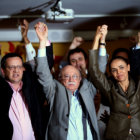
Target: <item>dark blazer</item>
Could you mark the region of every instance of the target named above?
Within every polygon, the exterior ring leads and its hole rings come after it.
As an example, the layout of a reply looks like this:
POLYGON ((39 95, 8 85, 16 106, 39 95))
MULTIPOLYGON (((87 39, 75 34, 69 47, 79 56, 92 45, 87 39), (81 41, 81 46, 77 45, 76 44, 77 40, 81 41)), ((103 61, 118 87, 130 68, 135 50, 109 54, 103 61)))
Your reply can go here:
MULTIPOLYGON (((31 119, 32 126, 35 134, 36 139, 40 139, 39 140, 44 138, 43 122, 42 109, 43 108, 42 104, 41 89, 42 91, 41 87, 35 78, 35 75, 31 72, 28 70, 29 71, 25 71, 23 77, 22 82, 23 80, 23 88, 22 88, 24 99, 25 97, 25 101, 28 106, 29 111, 31 119)), ((0 102, 0 107, 1 113, 0 117, 1 123, 1 134, 5 137, 2 137, 6 140, 10 140, 12 138, 13 132, 13 127, 11 122, 9 118, 9 110, 13 91, 7 82, 2 78, 0 78, 0 97, 1 95, 0 102)))
MULTIPOLYGON (((45 96, 44 95, 42 88, 42 86, 38 83, 36 74, 32 71, 34 66, 32 66, 26 63, 27 64, 24 64, 26 71, 24 72, 22 82, 23 80, 23 86, 22 90, 25 101, 28 106, 29 111, 31 119, 32 126, 37 140, 44 140, 45 134, 46 126, 48 119, 49 114, 48 113, 47 107, 44 107, 45 96)), ((1 76, 0 78, 0 108, 1 112, 0 119, 1 125, 0 123, 1 131, 1 137, 5 138, 4 139, 4 140, 8 140, 12 139, 13 131, 13 127, 11 122, 9 118, 9 109, 13 92, 11 88, 7 82, 1 76)), ((52 43, 50 47, 49 45, 46 50, 47 50, 46 55, 47 53, 47 57, 49 60, 49 68, 51 69, 53 66, 53 52, 52 43)))
POLYGON ((137 78, 137 76, 140 76, 140 61, 139 63, 140 57, 140 49, 135 49, 137 48, 133 47, 130 49, 130 67, 131 71, 130 69, 131 75, 135 78, 137 78))
POLYGON ((53 52, 53 44, 51 42, 51 45, 46 47, 46 53, 49 66, 50 71, 54 65, 53 52))
MULTIPOLYGON (((47 128, 46 135, 45 139, 48 140, 54 140, 52 139, 59 140, 65 140, 67 139, 68 127, 69 118, 70 108, 71 98, 72 94, 71 91, 67 90, 61 83, 54 79, 53 78, 49 70, 48 63, 47 65, 46 57, 40 57, 36 59, 37 63, 37 74, 39 77, 39 81, 43 87, 47 101, 50 105, 50 112, 51 112, 47 128)), ((85 106, 89 116, 89 120, 91 125, 91 129, 93 134, 94 140, 99 140, 99 133, 97 124, 97 120, 96 115, 95 108, 93 100, 96 93, 96 90, 92 83, 85 79, 81 82, 81 86, 79 88, 79 96, 80 96, 84 106, 85 106)), ((103 62, 100 63, 106 64, 106 60, 104 56, 103 58, 103 62)))
POLYGON ((90 51, 90 70, 92 81, 106 98, 108 100, 110 107, 110 116, 109 121, 107 127, 106 134, 106 138, 109 140, 126 140, 129 132, 130 127, 131 128, 135 137, 140 139, 140 83, 138 80, 138 83, 136 82, 130 77, 130 81, 127 93, 124 93, 122 89, 118 83, 113 79, 107 79, 105 75, 99 70, 97 61, 98 57, 98 55, 97 51, 90 51))

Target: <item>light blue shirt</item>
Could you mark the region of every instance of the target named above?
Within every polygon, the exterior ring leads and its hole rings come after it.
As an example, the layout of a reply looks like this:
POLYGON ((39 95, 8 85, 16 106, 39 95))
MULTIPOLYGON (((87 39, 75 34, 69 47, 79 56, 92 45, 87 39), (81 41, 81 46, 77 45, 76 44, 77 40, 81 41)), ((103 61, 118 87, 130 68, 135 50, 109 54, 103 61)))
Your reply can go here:
MULTIPOLYGON (((78 90, 76 90, 73 97, 73 95, 70 96, 72 96, 71 101, 70 111, 69 120, 68 131, 67 140, 84 140, 83 124, 82 119, 83 115, 82 114, 82 107, 79 101, 78 92, 78 90)), ((92 135, 88 121, 88 119, 86 119, 87 129, 87 140, 93 140, 92 135)))
POLYGON ((99 48, 99 56, 106 56, 107 55, 106 52, 106 48, 99 48))
POLYGON ((133 50, 136 49, 140 49, 140 45, 139 47, 136 43, 136 46, 132 48, 133 50))

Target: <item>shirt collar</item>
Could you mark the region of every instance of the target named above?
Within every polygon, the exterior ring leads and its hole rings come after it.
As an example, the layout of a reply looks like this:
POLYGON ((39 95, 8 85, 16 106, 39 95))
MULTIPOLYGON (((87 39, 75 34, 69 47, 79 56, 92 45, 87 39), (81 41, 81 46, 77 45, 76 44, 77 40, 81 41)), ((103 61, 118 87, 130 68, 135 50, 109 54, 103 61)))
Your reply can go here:
POLYGON ((15 91, 20 92, 22 90, 23 82, 21 81, 17 90, 15 89, 14 88, 13 84, 11 82, 7 81, 12 89, 15 91))

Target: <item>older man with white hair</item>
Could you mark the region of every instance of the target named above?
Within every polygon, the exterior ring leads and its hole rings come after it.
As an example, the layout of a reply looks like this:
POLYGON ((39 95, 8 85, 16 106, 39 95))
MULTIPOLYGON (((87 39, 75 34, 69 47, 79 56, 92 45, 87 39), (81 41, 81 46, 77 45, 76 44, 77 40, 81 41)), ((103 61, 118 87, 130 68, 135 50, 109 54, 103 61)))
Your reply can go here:
MULTIPOLYGON (((48 63, 46 60, 45 46, 48 36, 48 31, 47 26, 43 23, 40 22, 35 25, 36 32, 38 36, 40 42, 40 46, 38 52, 38 57, 36 58, 37 66, 37 73, 39 77, 39 82, 42 84, 46 97, 47 100, 50 105, 50 117, 46 133, 46 140, 96 140, 100 140, 98 128, 96 115, 95 108, 93 100, 96 93, 96 90, 92 83, 90 82, 86 79, 82 79, 81 75, 79 70, 73 66, 69 65, 63 68, 60 73, 59 78, 60 81, 55 80, 51 74, 49 68, 48 63)), ((100 56, 104 59, 100 59, 101 63, 106 64, 106 56, 100 56)))

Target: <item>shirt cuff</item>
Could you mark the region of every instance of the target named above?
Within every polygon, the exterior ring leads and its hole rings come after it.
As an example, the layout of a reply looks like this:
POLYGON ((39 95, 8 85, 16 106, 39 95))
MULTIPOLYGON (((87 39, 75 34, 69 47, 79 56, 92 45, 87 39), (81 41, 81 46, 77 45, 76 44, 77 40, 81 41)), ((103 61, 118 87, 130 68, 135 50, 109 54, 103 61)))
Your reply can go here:
POLYGON ((28 52, 34 49, 31 43, 30 41, 30 43, 25 45, 26 51, 28 51, 28 52))
POLYGON ((36 55, 36 52, 31 43, 30 43, 26 45, 25 44, 26 54, 26 61, 28 61, 33 60, 36 55))
POLYGON ((49 39, 46 43, 46 46, 50 46, 51 44, 50 40, 49 39))
POLYGON ((99 48, 99 55, 102 56, 106 56, 106 49, 104 48, 99 48))
POLYGON ((140 49, 140 46, 136 45, 135 49, 140 49))
POLYGON ((41 48, 43 49, 38 49, 38 53, 37 57, 45 57, 46 55, 46 48, 41 48))

